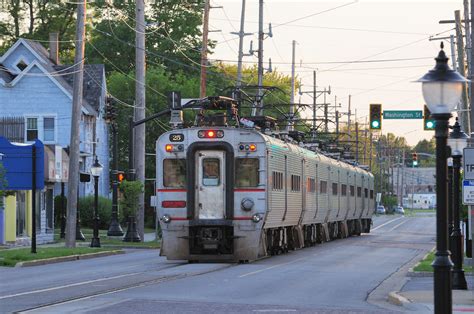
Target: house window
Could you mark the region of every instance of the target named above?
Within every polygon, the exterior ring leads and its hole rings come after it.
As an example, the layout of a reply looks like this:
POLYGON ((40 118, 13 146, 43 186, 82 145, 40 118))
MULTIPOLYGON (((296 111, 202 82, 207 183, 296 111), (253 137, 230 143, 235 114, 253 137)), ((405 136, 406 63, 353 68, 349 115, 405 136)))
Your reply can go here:
POLYGON ((272 171, 272 176, 273 186, 272 184, 273 190, 282 190, 283 188, 283 173, 281 172, 272 171))
POLYGON ((27 118, 26 138, 27 141, 33 141, 36 139, 38 139, 38 119, 36 118, 27 118))
POLYGON ((43 121, 44 125, 44 131, 43 140, 46 141, 54 141, 55 139, 55 119, 51 117, 45 117, 43 121))
POLYGON ((28 65, 22 60, 20 61, 16 64, 16 67, 21 71, 23 71, 28 65))
POLYGON ((291 175, 291 190, 295 192, 297 192, 301 190, 301 177, 297 175, 291 175))

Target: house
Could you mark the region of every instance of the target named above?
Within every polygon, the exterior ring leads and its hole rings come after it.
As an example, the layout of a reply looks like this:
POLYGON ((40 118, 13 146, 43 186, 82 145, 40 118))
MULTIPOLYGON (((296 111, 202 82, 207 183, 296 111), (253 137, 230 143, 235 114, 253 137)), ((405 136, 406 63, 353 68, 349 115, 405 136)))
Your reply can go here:
MULTIPOLYGON (((57 34, 50 34, 49 52, 40 42, 21 38, 0 58, 0 135, 13 142, 28 143, 38 138, 45 144, 45 189, 39 194, 41 207, 38 228, 38 243, 52 240, 54 209, 54 196, 59 195, 61 191, 61 183, 67 181, 68 157, 71 129, 73 82, 74 65, 62 65, 58 59, 59 51, 57 34)), ((96 155, 104 169, 99 181, 99 195, 109 196, 109 166, 108 127, 104 120, 106 95, 106 85, 104 64, 86 64, 84 69, 83 100, 80 128, 80 170, 88 173, 96 155)), ((15 193, 14 199, 7 199, 5 203, 17 207, 12 214, 16 218, 6 217, 6 221, 15 221, 17 239, 28 235, 28 222, 26 218, 29 204, 25 201, 28 191, 15 193)), ((94 187, 93 181, 79 184, 79 196, 93 195, 94 187)), ((5 213, 9 213, 7 205, 5 213)), ((6 241, 12 241, 11 237, 6 241)))

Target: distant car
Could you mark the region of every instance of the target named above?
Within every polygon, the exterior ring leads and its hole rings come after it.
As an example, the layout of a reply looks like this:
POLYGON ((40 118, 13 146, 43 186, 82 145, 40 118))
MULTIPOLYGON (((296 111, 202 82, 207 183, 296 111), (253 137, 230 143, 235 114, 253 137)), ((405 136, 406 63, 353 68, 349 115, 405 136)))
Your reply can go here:
POLYGON ((385 212, 385 207, 382 205, 378 205, 380 206, 377 206, 376 210, 376 214, 385 214, 386 210, 385 212))
POLYGON ((395 209, 395 213, 404 215, 405 213, 404 208, 401 206, 397 206, 395 209))

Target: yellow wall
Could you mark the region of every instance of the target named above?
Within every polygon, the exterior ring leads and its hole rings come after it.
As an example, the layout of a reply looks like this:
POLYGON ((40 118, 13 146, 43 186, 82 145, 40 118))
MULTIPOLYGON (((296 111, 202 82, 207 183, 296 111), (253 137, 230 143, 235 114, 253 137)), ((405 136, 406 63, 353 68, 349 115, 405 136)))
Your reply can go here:
POLYGON ((16 241, 16 196, 9 196, 5 198, 5 241, 9 242, 13 242, 16 241))

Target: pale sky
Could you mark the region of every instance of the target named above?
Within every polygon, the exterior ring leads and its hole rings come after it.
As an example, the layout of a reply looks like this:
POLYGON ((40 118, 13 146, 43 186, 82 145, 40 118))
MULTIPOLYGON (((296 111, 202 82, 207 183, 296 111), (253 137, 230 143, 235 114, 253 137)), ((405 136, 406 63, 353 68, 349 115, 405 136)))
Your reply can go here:
MULTIPOLYGON (((422 110, 424 104, 419 83, 412 83, 434 67, 434 57, 438 54, 440 41, 428 41, 431 35, 446 36, 454 33, 454 24, 439 24, 439 20, 454 20, 454 10, 460 10, 463 17, 463 0, 419 0, 403 1, 385 0, 375 1, 361 0, 329 1, 315 0, 311 1, 267 0, 264 6, 264 22, 266 30, 270 21, 273 26, 273 38, 267 38, 264 43, 264 63, 268 67, 268 58, 272 58, 273 68, 286 74, 291 74, 291 42, 296 39, 296 72, 303 85, 303 90, 312 90, 313 80, 313 70, 317 69, 317 81, 318 91, 330 86, 333 93, 327 97, 333 105, 335 95, 342 106, 339 111, 347 111, 348 95, 352 95, 352 108, 357 109, 358 122, 365 123, 370 103, 381 103, 384 110, 422 110), (316 15, 283 25, 278 25, 313 14, 316 15), (362 61, 377 61, 381 62, 336 63, 331 62, 362 61), (406 59, 401 61, 387 61, 395 59, 406 59)), ((223 31, 210 33, 210 38, 219 42, 211 59, 237 60, 238 36, 230 35, 231 31, 238 31, 240 26, 241 0, 211 0, 211 5, 224 7, 211 9, 210 18, 210 29, 223 31)), ((420 139, 432 137, 434 132, 423 131, 422 120, 383 120, 383 133, 391 132, 405 137, 410 145, 415 145, 420 139)), ((254 40, 254 49, 257 49, 258 17, 258 0, 247 0, 245 32, 255 33, 245 38, 244 52, 248 52, 250 40, 254 40)), ((449 38, 445 43, 445 52, 451 56, 449 38)), ((312 103, 312 98, 302 95, 301 102, 312 103)), ((258 62, 255 57, 244 57, 244 62, 258 62)), ((347 122, 347 115, 340 119, 347 122)), ((317 102, 324 102, 320 96, 317 102)), ((298 93, 294 100, 300 99, 298 93)))

